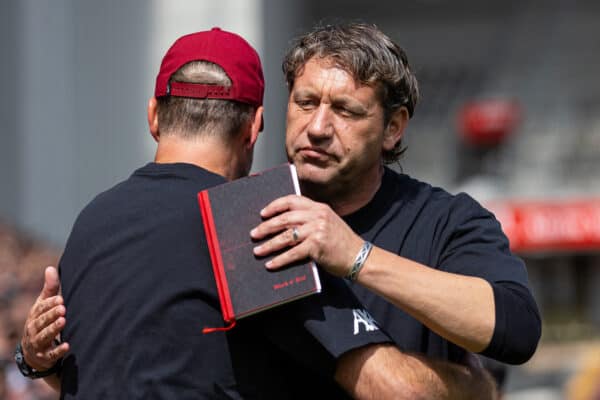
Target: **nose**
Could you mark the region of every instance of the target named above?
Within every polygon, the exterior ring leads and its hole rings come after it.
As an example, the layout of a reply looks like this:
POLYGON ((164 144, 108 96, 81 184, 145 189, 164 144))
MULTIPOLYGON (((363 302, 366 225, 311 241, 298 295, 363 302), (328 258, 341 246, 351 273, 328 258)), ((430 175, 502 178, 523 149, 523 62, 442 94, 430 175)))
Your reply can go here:
POLYGON ((327 104, 320 104, 315 110, 311 118, 307 131, 309 137, 315 140, 322 140, 330 138, 333 134, 334 129, 333 124, 331 112, 327 104))

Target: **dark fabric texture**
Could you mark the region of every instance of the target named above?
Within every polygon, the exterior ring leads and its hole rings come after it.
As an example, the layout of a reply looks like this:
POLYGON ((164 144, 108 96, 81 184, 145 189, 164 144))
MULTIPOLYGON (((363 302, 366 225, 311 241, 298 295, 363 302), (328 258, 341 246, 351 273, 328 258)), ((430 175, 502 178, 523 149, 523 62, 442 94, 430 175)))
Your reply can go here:
MULTIPOLYGON (((492 340, 483 354, 500 361, 513 364, 523 363, 531 357, 535 351, 541 332, 540 316, 534 299, 529 289, 526 269, 522 260, 510 252, 508 241, 495 217, 467 194, 451 195, 445 191, 386 168, 381 187, 370 203, 356 212, 345 217, 346 222, 365 239, 380 247, 427 266, 451 273, 480 277, 488 281, 493 288, 496 311, 496 325, 492 340)), ((435 334, 418 321, 360 285, 348 282, 359 299, 400 348, 406 351, 423 353, 438 358, 459 362, 464 359, 464 350, 435 334)))
POLYGON ((59 265, 62 288, 67 310, 67 324, 62 337, 72 346, 63 366, 61 399, 274 399, 301 398, 295 386, 308 384, 316 394, 320 389, 293 372, 296 365, 309 365, 317 378, 334 390, 338 390, 332 380, 336 359, 343 352, 369 343, 388 342, 389 338, 379 329, 352 334, 353 312, 361 307, 345 284, 338 280, 331 285, 326 277, 324 292, 261 314, 240 320, 237 326, 228 332, 202 333, 202 328, 224 326, 197 200, 197 192, 224 182, 223 178, 189 164, 150 164, 134 172, 130 178, 96 197, 78 216, 59 265))
MULTIPOLYGON (((522 261, 510 252, 507 240, 494 216, 466 194, 454 195, 386 168, 381 187, 370 202, 358 211, 344 218, 354 231, 377 246, 433 268, 449 272, 481 277, 491 283, 496 307, 496 325, 491 344, 481 353, 506 363, 521 363, 529 359, 535 350, 541 333, 540 316, 528 286, 526 269, 522 261)), ((462 364, 473 356, 433 332, 418 321, 360 285, 346 280, 336 280, 349 286, 381 328, 389 334, 400 349, 462 364)), ((321 360, 313 357, 311 365, 289 363, 281 373, 289 377, 310 376, 309 381, 320 387, 321 398, 348 398, 337 387, 314 371, 314 366, 320 365, 321 360)), ((313 398, 315 392, 310 386, 298 385, 296 391, 300 398, 313 398)))

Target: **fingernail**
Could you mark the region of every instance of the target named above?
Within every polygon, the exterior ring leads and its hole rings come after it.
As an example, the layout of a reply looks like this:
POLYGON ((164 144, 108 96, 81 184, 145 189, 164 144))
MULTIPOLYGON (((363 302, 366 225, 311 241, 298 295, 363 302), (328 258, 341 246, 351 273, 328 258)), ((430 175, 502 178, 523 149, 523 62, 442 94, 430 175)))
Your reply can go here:
POLYGON ((253 251, 256 255, 256 253, 260 252, 261 248, 261 246, 257 246, 253 248, 253 251))
POLYGON ((272 261, 268 261, 265 265, 267 269, 268 269, 272 268, 273 264, 273 262, 272 261))
POLYGON ((255 228, 251 230, 250 233, 251 236, 255 236, 257 232, 257 229, 255 228))
POLYGON ((264 216, 266 212, 264 208, 260 211, 261 216, 264 216))

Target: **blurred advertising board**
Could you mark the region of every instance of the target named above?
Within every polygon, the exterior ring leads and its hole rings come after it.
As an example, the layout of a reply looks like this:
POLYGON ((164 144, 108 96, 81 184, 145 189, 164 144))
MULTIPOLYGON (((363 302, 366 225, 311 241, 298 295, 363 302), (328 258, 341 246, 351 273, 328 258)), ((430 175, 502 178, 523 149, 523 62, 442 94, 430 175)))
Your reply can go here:
POLYGON ((600 197, 590 199, 551 200, 539 201, 493 201, 485 204, 496 216, 510 241, 511 249, 516 252, 580 251, 600 250, 600 197))

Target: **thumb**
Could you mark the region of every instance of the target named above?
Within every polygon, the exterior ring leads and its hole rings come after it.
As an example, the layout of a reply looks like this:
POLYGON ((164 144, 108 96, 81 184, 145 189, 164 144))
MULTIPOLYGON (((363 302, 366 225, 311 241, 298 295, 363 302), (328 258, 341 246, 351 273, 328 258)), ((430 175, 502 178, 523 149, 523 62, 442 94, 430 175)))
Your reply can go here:
POLYGON ((51 266, 47 266, 45 270, 45 276, 44 285, 41 293, 39 298, 45 299, 54 296, 58 295, 60 286, 60 280, 59 282, 58 272, 55 267, 51 266))

